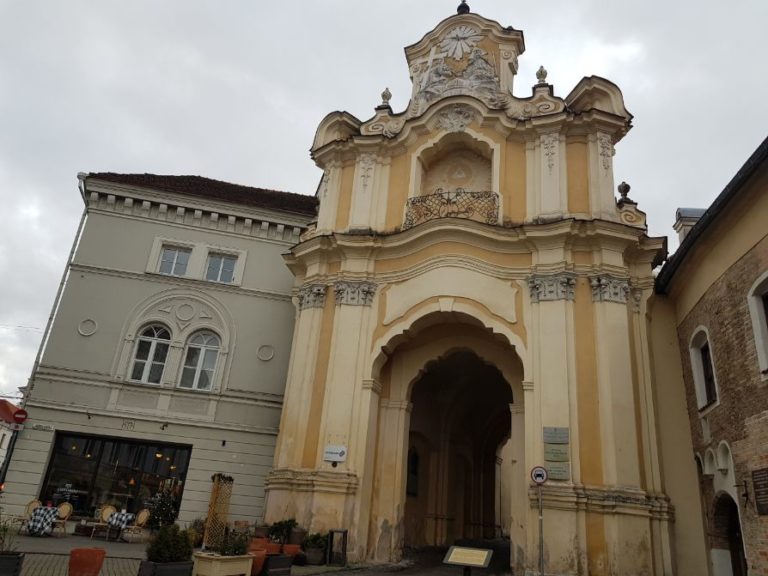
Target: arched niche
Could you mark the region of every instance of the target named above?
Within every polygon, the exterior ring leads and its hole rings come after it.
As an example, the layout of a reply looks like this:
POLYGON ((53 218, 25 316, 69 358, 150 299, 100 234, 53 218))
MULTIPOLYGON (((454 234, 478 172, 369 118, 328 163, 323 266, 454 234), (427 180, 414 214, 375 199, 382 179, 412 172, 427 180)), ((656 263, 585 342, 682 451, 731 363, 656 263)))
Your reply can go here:
POLYGON ((460 190, 478 192, 493 191, 493 151, 487 143, 473 138, 463 132, 449 134, 421 153, 417 169, 418 195, 422 196, 442 192, 456 192, 460 190))

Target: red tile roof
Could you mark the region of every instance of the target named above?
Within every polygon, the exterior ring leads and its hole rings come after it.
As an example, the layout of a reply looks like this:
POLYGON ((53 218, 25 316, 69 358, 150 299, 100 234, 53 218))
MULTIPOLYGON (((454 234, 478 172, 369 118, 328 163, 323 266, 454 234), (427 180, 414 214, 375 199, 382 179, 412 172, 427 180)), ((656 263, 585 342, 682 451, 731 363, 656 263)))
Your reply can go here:
POLYGON ((199 176, 180 175, 130 174, 120 174, 109 172, 88 174, 88 178, 96 179, 121 184, 192 196, 257 207, 312 216, 316 214, 318 200, 313 196, 258 188, 229 183, 199 176))
POLYGON ((10 402, 4 399, 0 399, 0 419, 8 423, 14 423, 13 415, 19 408, 10 402))

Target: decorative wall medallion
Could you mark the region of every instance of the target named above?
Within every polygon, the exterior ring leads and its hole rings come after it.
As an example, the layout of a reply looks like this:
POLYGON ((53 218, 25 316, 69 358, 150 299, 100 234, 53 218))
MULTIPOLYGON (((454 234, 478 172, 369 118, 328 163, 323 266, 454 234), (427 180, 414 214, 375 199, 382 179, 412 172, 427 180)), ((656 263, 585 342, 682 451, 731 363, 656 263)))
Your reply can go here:
POLYGON ((599 153, 603 170, 607 172, 610 170, 612 158, 615 152, 611 137, 607 134, 603 133, 598 133, 598 141, 599 153))
POLYGON ((77 328, 79 334, 86 337, 93 335, 98 329, 98 324, 95 320, 90 318, 87 318, 80 321, 77 328))
POLYGON ((193 318, 195 314, 195 308, 191 304, 185 303, 176 307, 175 311, 175 315, 177 319, 183 322, 187 322, 193 318))
POLYGON ((361 281, 357 282, 351 281, 339 281, 334 284, 334 292, 336 304, 341 305, 371 306, 376 290, 376 284, 366 281, 361 281))
POLYGON ((629 280, 610 276, 597 276, 590 279, 590 283, 592 290, 592 296, 593 302, 613 302, 626 304, 629 292, 629 280))
POLYGON ((299 311, 310 308, 323 308, 325 304, 325 299, 327 288, 325 285, 315 284, 309 284, 301 287, 298 294, 299 311))
POLYGON ((559 142, 559 136, 556 134, 549 134, 542 136, 542 146, 543 152, 550 175, 554 167, 557 154, 557 150, 559 142))
POLYGON ((534 275, 528 278, 528 283, 532 302, 535 303, 544 301, 571 300, 575 300, 575 287, 576 281, 574 276, 570 272, 550 275, 534 275))
POLYGON ((436 128, 450 132, 463 132, 469 124, 471 124, 476 118, 476 114, 475 110, 468 106, 457 104, 452 107, 438 114, 436 128))
POLYGON ((445 52, 446 56, 455 60, 460 60, 473 49, 476 45, 483 37, 478 30, 470 26, 465 25, 461 25, 454 28, 447 33, 440 46, 445 52))
POLYGON ((263 345, 258 348, 257 352, 257 356, 259 360, 264 361, 270 361, 274 357, 275 353, 274 347, 270 345, 263 345))

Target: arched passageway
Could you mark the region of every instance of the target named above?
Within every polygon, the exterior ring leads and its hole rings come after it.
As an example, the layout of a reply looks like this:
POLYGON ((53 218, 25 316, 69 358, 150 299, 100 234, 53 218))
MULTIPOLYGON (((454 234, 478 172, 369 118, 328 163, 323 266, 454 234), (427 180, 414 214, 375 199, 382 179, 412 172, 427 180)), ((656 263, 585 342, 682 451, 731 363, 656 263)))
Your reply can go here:
POLYGON ((714 576, 747 576, 747 564, 745 556, 739 516, 738 507, 730 495, 721 492, 717 498, 714 504, 711 522, 712 526, 710 543, 714 576))
POLYGON ((376 452, 369 539, 372 560, 398 558, 405 547, 446 546, 464 538, 483 539, 509 535, 513 551, 524 554, 529 510, 527 488, 523 362, 516 346, 478 320, 466 314, 431 313, 388 342, 378 371, 374 373, 382 388, 377 421, 376 452))
POLYGON ((413 387, 406 483, 405 543, 408 548, 449 544, 461 538, 493 538, 501 534, 501 511, 498 505, 501 465, 497 466, 499 449, 510 436, 512 389, 495 366, 486 363, 472 351, 458 351, 432 363, 413 387))

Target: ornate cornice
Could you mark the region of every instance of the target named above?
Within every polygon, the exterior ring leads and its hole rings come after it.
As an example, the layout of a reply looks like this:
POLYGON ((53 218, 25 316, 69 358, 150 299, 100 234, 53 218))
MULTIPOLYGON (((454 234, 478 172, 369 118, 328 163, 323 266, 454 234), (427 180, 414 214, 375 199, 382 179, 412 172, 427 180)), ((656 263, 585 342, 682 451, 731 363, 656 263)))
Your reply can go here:
POLYGON ((593 302, 611 302, 627 304, 630 288, 628 279, 604 275, 600 276, 594 276, 590 278, 590 283, 592 290, 592 298, 593 302))
POLYGON ((355 494, 359 483, 357 475, 345 472, 334 472, 322 470, 308 470, 284 468, 272 470, 265 480, 265 491, 276 490, 283 490, 297 492, 318 492, 348 494, 355 494))
POLYGON ((299 310, 303 310, 311 308, 324 308, 327 289, 326 285, 316 284, 308 284, 301 287, 298 293, 298 300, 299 310))
MULTIPOLYGON (((669 498, 665 494, 647 492, 643 490, 616 486, 588 486, 580 484, 559 484, 549 483, 542 486, 542 492, 543 504, 545 508, 571 511, 577 510, 602 514, 614 514, 649 517, 657 520, 668 521, 674 521, 674 508, 670 503, 669 498)), ((537 493, 532 487, 529 491, 529 498, 531 507, 537 506, 537 493)))
POLYGON ((575 287, 576 281, 574 275, 570 273, 563 272, 563 273, 544 275, 533 275, 528 278, 528 283, 532 302, 536 303, 544 301, 567 300, 574 300, 575 296, 575 287))
POLYGON ((371 306, 377 287, 374 283, 366 281, 339 281, 334 284, 334 293, 336 305, 371 306))

